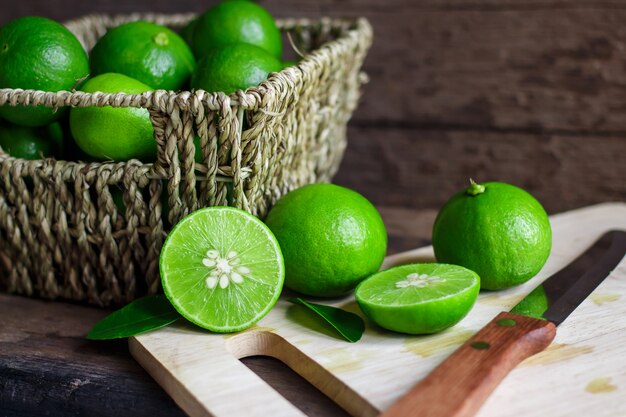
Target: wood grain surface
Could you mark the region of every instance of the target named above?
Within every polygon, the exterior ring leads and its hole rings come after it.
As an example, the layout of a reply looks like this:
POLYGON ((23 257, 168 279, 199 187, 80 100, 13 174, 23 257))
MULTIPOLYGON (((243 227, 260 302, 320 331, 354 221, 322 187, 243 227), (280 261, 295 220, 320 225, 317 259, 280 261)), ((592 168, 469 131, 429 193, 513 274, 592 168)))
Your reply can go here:
MULTIPOLYGON (((620 200, 626 196, 626 168, 622 156, 626 146, 626 28, 626 2, 582 0, 419 0, 297 0, 262 0, 262 4, 279 17, 365 16, 374 24, 375 40, 365 66, 371 80, 364 90, 363 101, 354 116, 346 159, 337 181, 357 189, 382 205, 400 204, 418 208, 437 208, 470 177, 480 180, 502 180, 526 187, 530 193, 537 195, 552 213, 603 201, 620 200)), ((89 13, 126 13, 134 11, 198 12, 215 3, 186 0, 138 0, 118 2, 107 0, 31 0, 4 4, 0 24, 19 16, 35 14, 63 20, 89 13)))
POLYGON ((148 417, 184 415, 172 400, 152 381, 146 377, 145 372, 129 358, 125 340, 96 343, 87 341, 84 337, 93 324, 106 315, 109 311, 57 302, 50 302, 0 294, 0 315, 2 322, 0 326, 0 417, 47 415, 66 416, 118 416, 131 414, 148 417))
POLYGON ((522 133, 500 133, 459 130, 389 130, 383 127, 361 128, 354 122, 349 131, 349 145, 335 182, 357 189, 378 204, 408 207, 440 207, 451 195, 467 186, 470 177, 477 181, 505 181, 520 186, 533 194, 551 214, 580 203, 593 204, 600 195, 608 201, 620 201, 626 198, 626 163, 624 159, 626 148, 626 138, 615 136, 593 138, 556 134, 535 135, 522 133))

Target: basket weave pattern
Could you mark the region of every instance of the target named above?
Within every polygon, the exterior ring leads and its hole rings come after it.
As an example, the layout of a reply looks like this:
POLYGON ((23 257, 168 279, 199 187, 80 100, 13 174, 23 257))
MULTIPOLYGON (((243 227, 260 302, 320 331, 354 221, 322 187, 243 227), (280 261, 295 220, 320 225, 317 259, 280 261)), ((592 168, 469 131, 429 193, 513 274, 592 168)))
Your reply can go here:
MULTIPOLYGON (((346 125, 357 104, 363 79, 360 69, 372 39, 371 26, 364 20, 322 20, 317 21, 301 20, 279 20, 279 27, 290 34, 298 49, 308 53, 298 64, 273 75, 260 86, 226 96, 222 93, 153 91, 135 95, 73 92, 48 92, 14 89, 0 89, 0 105, 42 105, 55 108, 96 106, 137 107, 148 109, 154 128, 158 154, 154 164, 137 161, 90 163, 61 161, 50 159, 28 161, 10 157, 0 149, 0 287, 3 291, 47 298, 61 298, 83 301, 102 306, 125 303, 140 296, 157 292, 160 287, 158 264, 159 253, 169 226, 190 212, 205 206, 227 205, 237 207, 263 218, 273 203, 286 192, 308 183, 329 181, 337 170, 346 145, 346 125), (194 162, 194 134, 200 137, 202 163, 194 162), (115 204, 115 192, 123 194, 123 205, 115 204)), ((189 21, 193 15, 141 15, 112 16, 89 16, 67 23, 88 51, 109 27, 137 19, 149 20, 178 29, 189 21)))

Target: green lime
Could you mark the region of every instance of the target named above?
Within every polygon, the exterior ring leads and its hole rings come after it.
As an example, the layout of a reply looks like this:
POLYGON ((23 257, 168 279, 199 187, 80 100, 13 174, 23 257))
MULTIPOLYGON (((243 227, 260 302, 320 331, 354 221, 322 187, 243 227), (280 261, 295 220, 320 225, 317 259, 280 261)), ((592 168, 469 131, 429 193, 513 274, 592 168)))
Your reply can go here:
POLYGON ((197 17, 188 22, 180 31, 179 34, 185 41, 187 45, 191 46, 193 42, 193 36, 195 29, 195 27, 198 21, 197 17))
POLYGON ((513 313, 530 317, 541 318, 550 305, 548 298, 543 285, 540 285, 520 301, 511 311, 513 313))
POLYGON ((283 62, 282 60, 282 65, 283 69, 286 68, 299 65, 298 64, 298 62, 294 60, 284 60, 283 62))
POLYGON ((410 334, 428 334, 441 331, 454 325, 467 315, 476 301, 480 287, 480 279, 476 273, 460 266, 434 263, 423 263, 398 266, 376 273, 359 284, 355 292, 357 303, 368 318, 385 329, 410 334))
POLYGON ((124 196, 123 192, 119 187, 111 186, 110 185, 109 189, 113 201, 116 206, 118 211, 120 212, 122 216, 125 215, 126 211, 126 204, 124 200, 124 196))
POLYGON ((71 134, 71 129, 69 129, 69 122, 67 131, 70 132, 67 139, 64 143, 64 147, 62 157, 63 160, 70 161, 95 162, 97 162, 100 160, 87 154, 79 147, 74 139, 71 134))
POLYGON ((178 90, 187 80, 195 68, 196 63, 191 49, 180 36, 167 27, 144 21, 135 21, 110 29, 95 45, 90 55, 90 62, 92 75, 108 73, 121 73, 137 80, 155 89, 178 90))
MULTIPOLYGON (((70 112, 70 125, 72 134, 77 144, 84 152, 93 157, 105 160, 125 160, 136 158, 143 160, 154 160, 156 153, 156 143, 153 137, 153 128, 147 109, 130 107, 120 108, 93 106, 95 107, 72 108, 70 112)), ((130 94, 135 94, 153 90, 150 87, 136 80, 121 74, 107 73, 89 79, 83 86, 81 90, 90 93, 96 92, 113 93, 123 92, 130 94)))
POLYGON ((268 313, 275 304, 281 292, 284 280, 284 263, 278 243, 269 229, 259 220, 246 212, 230 207, 210 207, 193 212, 178 223, 170 233, 163 246, 160 257, 160 273, 165 294, 176 309, 182 316, 201 327, 217 332, 233 332, 243 330, 253 325, 268 313))
POLYGON ((266 223, 274 233, 280 245, 285 258, 286 274, 285 285, 291 289, 308 295, 329 297, 342 295, 354 288, 360 281, 377 270, 381 265, 386 252, 387 236, 384 224, 376 208, 363 196, 352 190, 332 184, 314 184, 299 188, 282 197, 271 210, 266 219, 266 223))
POLYGON ((65 138, 67 130, 66 129, 68 118, 65 118, 61 121, 55 122, 43 127, 42 129, 45 133, 44 135, 52 145, 52 152, 51 154, 57 157, 61 157, 64 155, 65 145, 65 138))
MULTIPOLYGON (((62 25, 49 19, 38 17, 24 17, 12 21, 0 28, 0 88, 15 88, 40 90, 54 92, 62 90, 70 90, 77 86, 78 82, 89 74, 89 69, 87 56, 80 43, 72 33, 62 25)), ((25 126, 43 126, 60 118, 64 113, 63 109, 54 110, 43 106, 11 106, 7 105, 0 107, 0 116, 13 123, 25 126)))
POLYGON ((437 261, 461 265, 478 273, 481 278, 482 289, 494 290, 507 288, 523 283, 538 273, 545 263, 551 251, 551 228, 547 214, 539 202, 524 190, 509 184, 498 182, 489 182, 480 184, 472 183, 469 187, 453 196, 441 209, 434 224, 432 237, 433 245, 437 261))
POLYGON ((198 21, 195 25, 192 41, 192 49, 197 58, 202 58, 210 49, 237 43, 243 43, 255 45, 267 51, 278 60, 282 54, 282 43, 281 34, 271 14, 261 6, 253 2, 242 0, 232 0, 220 3, 210 8, 204 13, 198 17, 198 21))
MULTIPOLYGON (((268 78, 269 73, 281 71, 282 67, 281 61, 269 54, 264 50, 255 46, 246 44, 235 44, 220 48, 212 49, 200 60, 191 80, 191 87, 195 89, 201 89, 211 92, 222 92, 229 94, 239 89, 244 90, 249 87, 256 86, 268 78)), ((235 0, 232 2, 240 2, 243 0, 235 0)))
POLYGON ((37 128, 16 125, 0 120, 0 147, 8 154, 16 158, 32 160, 40 159, 43 157, 57 157, 62 154, 63 140, 61 129, 59 123, 54 123, 48 126, 37 128))

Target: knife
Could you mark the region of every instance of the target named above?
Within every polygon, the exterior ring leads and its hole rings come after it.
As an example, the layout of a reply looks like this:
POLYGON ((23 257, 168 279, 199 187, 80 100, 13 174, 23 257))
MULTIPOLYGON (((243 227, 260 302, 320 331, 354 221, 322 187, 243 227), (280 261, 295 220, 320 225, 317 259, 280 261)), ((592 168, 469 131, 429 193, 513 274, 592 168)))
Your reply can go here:
POLYGON ((606 233, 581 255, 563 269, 550 277, 532 291, 509 312, 500 313, 379 417, 469 417, 474 415, 496 387, 512 369, 525 359, 543 350, 550 345, 556 334, 556 327, 564 321, 611 272, 619 263, 626 252, 626 231, 613 231, 606 233))

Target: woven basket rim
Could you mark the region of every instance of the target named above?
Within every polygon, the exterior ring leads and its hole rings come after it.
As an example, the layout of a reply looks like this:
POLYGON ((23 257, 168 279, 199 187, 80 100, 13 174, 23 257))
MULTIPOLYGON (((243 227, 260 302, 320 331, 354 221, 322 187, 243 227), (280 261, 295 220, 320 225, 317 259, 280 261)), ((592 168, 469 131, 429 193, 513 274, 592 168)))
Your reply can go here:
MULTIPOLYGON (((324 17, 317 19, 277 19, 278 26, 286 30, 293 27, 314 25, 319 23, 330 24, 346 30, 338 38, 328 42, 306 55, 295 65, 270 74, 268 78, 259 85, 245 90, 238 90, 228 95, 221 92, 208 92, 204 90, 178 91, 157 90, 136 94, 71 91, 62 90, 57 92, 51 92, 40 90, 12 88, 0 88, 0 105, 41 105, 46 107, 55 108, 70 106, 75 107, 104 106, 145 108, 149 110, 158 110, 169 107, 174 101, 181 110, 187 110, 191 108, 192 103, 201 103, 209 110, 216 111, 225 106, 236 107, 245 110, 258 110, 262 108, 265 97, 285 89, 295 81, 300 82, 307 72, 312 72, 324 66, 331 58, 334 52, 357 42, 359 38, 366 38, 371 42, 373 29, 368 20, 363 17, 351 18, 331 18, 324 17)), ((137 13, 111 16, 112 21, 123 18, 159 17, 172 16, 164 14, 143 14, 137 13)), ((92 14, 66 23, 67 25, 75 23, 82 19, 109 15, 92 14)), ((193 18, 194 14, 182 14, 180 18, 193 18)))
MULTIPOLYGON (((281 196, 305 184, 331 181, 338 169, 347 146, 348 123, 358 105, 366 79, 361 70, 372 40, 372 30, 365 18, 349 19, 300 19, 282 20, 278 23, 307 54, 300 63, 273 74, 259 86, 228 95, 203 91, 155 91, 136 95, 74 92, 51 92, 11 89, 0 90, 0 105, 22 105, 56 107, 88 106, 143 107, 149 114, 157 150, 155 160, 122 159, 97 162, 85 161, 71 148, 55 157, 30 160, 15 158, 0 149, 0 252, 6 255, 0 262, 0 286, 8 292, 53 299, 68 299, 104 306, 125 304, 144 294, 153 294, 160 289, 159 253, 169 230, 190 212, 209 206, 229 206, 238 208, 262 219, 281 196)), ((68 24, 87 52, 113 26, 138 19, 150 20, 176 30, 186 25, 193 15, 126 14, 115 17, 104 15, 86 16, 68 24)), ((115 130, 103 129, 102 142, 116 134, 115 130)), ((66 116, 62 128, 64 138, 69 136, 66 116)))

